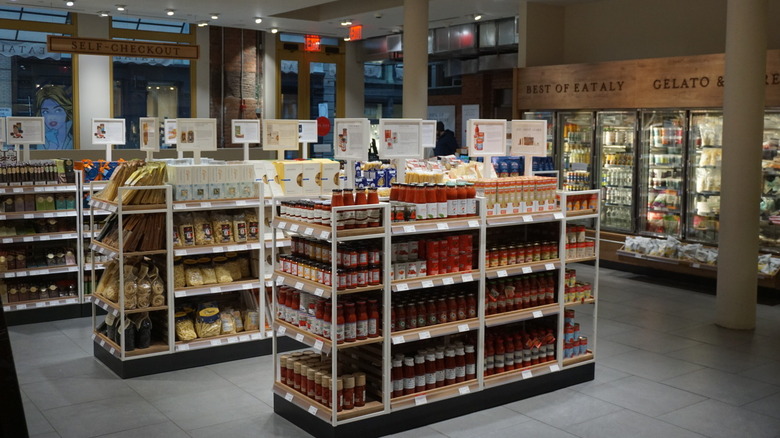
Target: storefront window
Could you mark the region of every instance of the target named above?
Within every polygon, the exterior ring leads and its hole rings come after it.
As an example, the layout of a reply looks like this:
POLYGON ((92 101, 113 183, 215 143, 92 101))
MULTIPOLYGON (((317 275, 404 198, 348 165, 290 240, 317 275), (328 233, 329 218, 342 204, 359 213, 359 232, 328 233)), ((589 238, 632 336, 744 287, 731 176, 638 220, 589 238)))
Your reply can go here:
MULTIPOLYGON (((51 33, 24 30, 2 29, 0 33, 0 117, 13 116, 44 117, 46 130, 45 137, 46 142, 42 145, 32 145, 33 149, 74 149, 72 87, 72 59, 69 54, 49 53, 46 49, 46 35, 62 35, 51 33)), ((3 7, 0 11, 0 18, 50 23, 70 24, 70 15, 66 12, 36 10, 32 9, 3 7)))

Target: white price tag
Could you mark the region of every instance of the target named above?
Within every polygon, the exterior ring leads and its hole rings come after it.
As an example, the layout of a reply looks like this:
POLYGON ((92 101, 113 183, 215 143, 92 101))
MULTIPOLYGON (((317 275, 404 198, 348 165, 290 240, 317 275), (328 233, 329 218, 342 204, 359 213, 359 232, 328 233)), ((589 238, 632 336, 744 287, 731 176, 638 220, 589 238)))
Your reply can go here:
POLYGON ((182 351, 186 351, 190 349, 190 348, 189 344, 182 344, 177 347, 177 350, 182 351))
POLYGON ((405 291, 409 290, 409 285, 406 283, 401 283, 397 285, 397 290, 400 291, 405 291))
POLYGON ((211 202, 205 202, 201 203, 202 207, 211 208, 212 206, 211 202))
POLYGON ((238 339, 241 342, 245 342, 250 340, 250 336, 246 335, 240 335, 238 339))
POLYGON ((295 289, 302 290, 304 286, 305 285, 301 282, 296 282, 294 286, 295 289))
POLYGON ((303 342, 304 338, 305 337, 301 334, 299 333, 295 335, 295 340, 299 342, 303 342))
POLYGON ((700 268, 700 264, 698 263, 692 263, 691 266, 692 268, 696 269, 700 268))
POLYGON ((458 332, 460 332, 460 333, 469 331, 469 327, 468 324, 462 324, 458 325, 458 332))
POLYGON ((417 396, 414 398, 415 406, 418 406, 423 405, 427 403, 427 399, 426 395, 419 395, 421 396, 417 396))
POLYGON ((314 342, 313 348, 316 350, 321 352, 324 344, 322 340, 318 340, 314 342))
POLYGON ((116 351, 112 346, 109 350, 109 353, 112 355, 114 355, 116 351))
POLYGON ((638 253, 636 253, 635 256, 635 258, 640 259, 644 258, 643 257, 643 255, 638 253))
POLYGON ((254 288, 252 283, 247 283, 242 285, 242 289, 247 290, 254 288))
POLYGON ((211 340, 210 343, 211 346, 216 346, 221 345, 221 340, 215 339, 216 340, 211 340))
POLYGON ((543 317, 543 312, 539 310, 537 310, 533 312, 533 317, 535 318, 539 318, 543 317))
POLYGON ((524 222, 533 222, 534 219, 532 215, 525 215, 522 217, 523 221, 524 222))
POLYGON ((431 336, 429 331, 424 331, 419 333, 419 339, 422 340, 426 339, 430 339, 431 336))
POLYGON ((13 239, 9 238, 5 238, 4 240, 3 238, 3 243, 7 244, 8 243, 12 243, 13 241, 13 239))
POLYGON ((16 277, 16 273, 12 272, 5 272, 7 273, 3 274, 3 278, 12 278, 16 277))
POLYGON ((224 247, 213 247, 212 249, 211 247, 211 252, 214 253, 219 253, 227 251, 228 250, 224 247))
POLYGON ((403 226, 404 233, 412 233, 416 232, 416 227, 413 225, 407 225, 403 226))
POLYGON ((280 326, 277 331, 277 334, 280 336, 284 335, 286 332, 286 327, 282 326, 280 326))
POLYGON ((402 336, 393 336, 392 338, 392 342, 394 345, 401 344, 405 343, 405 338, 402 336))
POLYGON ((460 395, 464 395, 470 393, 470 388, 467 386, 463 386, 458 389, 460 395))
POLYGON ((25 214, 23 215, 24 219, 30 219, 34 218, 35 215, 33 214, 25 214))
POLYGON ((318 408, 312 405, 308 408, 308 412, 313 415, 316 415, 318 410, 318 408))
POLYGON ((50 218, 55 217, 55 214, 53 213, 44 213, 43 216, 45 218, 50 218))
POLYGON ((18 277, 25 277, 29 274, 26 272, 17 272, 16 275, 18 277))
POLYGON ((307 236, 309 236, 313 234, 314 229, 310 227, 306 227, 303 233, 303 234, 307 236))
POLYGON ((474 280, 473 277, 472 273, 467 273, 462 275, 462 281, 465 282, 470 282, 474 280))
POLYGON ((24 237, 23 240, 23 242, 32 242, 34 240, 33 237, 24 237))
POLYGON ((28 306, 25 304, 20 304, 16 306, 16 309, 19 310, 23 310, 27 308, 28 306))
POLYGON ((555 219, 562 219, 564 218, 564 214, 561 212, 556 212, 558 213, 554 213, 554 215, 553 215, 555 219))
POLYGON ((41 275, 47 275, 51 272, 50 271, 49 269, 41 269, 41 270, 37 272, 41 275))
MULTIPOLYGON (((11 307, 9 306, 3 306, 3 310, 7 312, 8 311, 10 311, 11 307)), ((94 340, 94 337, 93 338, 94 340)))
POLYGON ((23 191, 23 189, 21 188, 14 188, 13 191, 13 193, 22 193, 23 191))
POLYGON ((549 368, 551 372, 556 372, 560 370, 560 368, 558 364, 551 364, 549 368))
POLYGON ((4 215, 0 215, 0 220, 6 220, 6 216, 4 215))
POLYGON ((299 230, 299 225, 297 224, 291 224, 289 230, 292 232, 297 232, 298 228, 299 230))
POLYGON ((327 240, 329 238, 330 234, 328 231, 322 231, 320 234, 320 238, 324 240, 327 240))
POLYGON ((105 346, 106 343, 105 340, 101 339, 100 343, 99 343, 101 347, 105 346))
POLYGON ((243 206, 247 205, 247 202, 243 200, 238 200, 237 202, 236 200, 236 205, 239 206, 243 206))
POLYGON ((293 394, 289 393, 286 393, 285 398, 286 401, 291 402, 293 399, 293 394))
POLYGON ((531 371, 529 370, 524 370, 523 372, 522 370, 522 375, 523 379, 527 379, 533 377, 533 375, 531 371))
POLYGON ((48 304, 45 302, 37 302, 36 304, 35 302, 35 307, 44 307, 48 304))
POLYGON ((283 229, 287 226, 286 222, 280 221, 278 224, 278 228, 283 229))
POLYGON ((449 226, 448 223, 437 223, 437 229, 440 230, 449 230, 449 226))
POLYGON ((240 340, 239 339, 235 337, 231 337, 226 339, 228 344, 236 343, 240 340))
POLYGON ((50 236, 46 235, 42 235, 44 236, 40 236, 39 240, 42 241, 46 241, 50 240, 50 236))
POLYGON ((280 276, 276 278, 276 285, 283 285, 285 278, 280 276))
POLYGON ((528 274, 532 273, 532 268, 527 266, 522 268, 522 273, 524 274, 528 274))
POLYGON ((257 340, 261 339, 261 334, 259 333, 254 333, 250 335, 250 339, 253 340, 257 340))
POLYGON ((443 285, 450 285, 454 284, 454 279, 451 277, 444 277, 446 278, 442 278, 442 281, 443 285))
POLYGON ((497 272, 497 277, 501 278, 503 277, 507 277, 508 275, 507 271, 505 270, 500 270, 498 271, 497 272))
POLYGON ((219 293, 223 290, 219 287, 211 287, 210 289, 210 293, 219 293))
POLYGON ((553 270, 555 269, 555 265, 552 263, 546 263, 545 265, 545 269, 548 270, 553 270))
POLYGON ((479 221, 477 220, 469 220, 468 222, 468 226, 472 228, 478 228, 479 226, 479 221))
POLYGON ((317 288, 314 290, 314 294, 319 297, 320 297, 324 294, 324 290, 321 288, 317 288))
POLYGON ((45 188, 43 187, 35 187, 34 190, 36 192, 41 192, 45 191, 45 188))
POLYGON ((432 280, 423 280, 421 283, 422 287, 425 288, 429 288, 434 286, 434 284, 432 280))

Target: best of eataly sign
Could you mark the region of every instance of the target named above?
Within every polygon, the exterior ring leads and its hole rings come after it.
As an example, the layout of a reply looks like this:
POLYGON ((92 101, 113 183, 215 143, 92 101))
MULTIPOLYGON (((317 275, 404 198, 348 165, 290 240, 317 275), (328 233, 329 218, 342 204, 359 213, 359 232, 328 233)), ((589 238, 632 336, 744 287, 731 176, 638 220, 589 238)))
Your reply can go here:
POLYGON ((154 43, 117 40, 71 37, 49 35, 47 39, 47 48, 48 52, 113 56, 160 58, 197 60, 199 56, 199 45, 185 45, 166 43, 154 43))
MULTIPOLYGON (((584 64, 531 67, 516 69, 514 79, 515 100, 517 109, 587 109, 723 107, 723 97, 725 58, 723 54, 646 59, 584 64)), ((768 50, 765 81, 766 89, 766 106, 780 106, 780 50, 768 50)))

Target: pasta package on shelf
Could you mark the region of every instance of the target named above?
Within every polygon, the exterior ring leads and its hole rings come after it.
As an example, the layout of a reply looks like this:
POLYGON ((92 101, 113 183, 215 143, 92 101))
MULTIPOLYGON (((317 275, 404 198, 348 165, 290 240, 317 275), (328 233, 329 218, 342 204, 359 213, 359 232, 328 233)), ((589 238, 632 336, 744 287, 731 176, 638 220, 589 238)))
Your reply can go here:
POLYGON ((162 162, 151 162, 147 163, 141 160, 133 160, 133 161, 121 163, 115 170, 105 189, 94 195, 96 199, 112 202, 122 203, 124 205, 144 205, 165 203, 165 192, 160 189, 128 190, 124 191, 120 200, 119 187, 161 186, 166 183, 166 164, 162 162))
POLYGON ((164 306, 166 302, 165 282, 161 275, 162 270, 156 260, 144 257, 127 258, 125 266, 120 266, 118 260, 112 260, 107 262, 104 273, 101 277, 96 287, 94 294, 113 303, 119 303, 119 291, 124 290, 125 310, 164 306), (124 274, 124 286, 120 289, 120 268, 124 274))
POLYGON ((218 212, 176 213, 174 217, 173 238, 174 247, 182 247, 232 243, 256 242, 260 240, 260 226, 257 211, 252 209, 232 210, 228 212, 218 212))
POLYGON ((123 221, 123 247, 119 248, 119 244, 118 215, 114 213, 107 218, 105 224, 96 240, 108 246, 126 251, 130 252, 137 251, 151 251, 165 249, 165 234, 160 232, 165 226, 165 213, 155 213, 140 215, 133 215, 126 217, 123 221))
POLYGON ((167 160, 167 180, 173 187, 173 193, 174 201, 194 201, 228 199, 254 198, 258 196, 255 180, 255 170, 253 164, 241 162, 232 162, 203 160, 201 164, 195 165, 192 159, 167 160))
POLYGON ((246 253, 240 253, 228 252, 224 256, 208 257, 175 258, 173 267, 175 288, 194 287, 216 284, 223 284, 256 278, 251 270, 250 263, 250 255, 246 253))
POLYGON ((259 330, 259 314, 257 310, 257 302, 249 292, 243 292, 238 298, 234 295, 222 295, 215 298, 188 301, 182 304, 177 305, 175 316, 175 333, 177 342, 183 342, 219 336, 259 330))

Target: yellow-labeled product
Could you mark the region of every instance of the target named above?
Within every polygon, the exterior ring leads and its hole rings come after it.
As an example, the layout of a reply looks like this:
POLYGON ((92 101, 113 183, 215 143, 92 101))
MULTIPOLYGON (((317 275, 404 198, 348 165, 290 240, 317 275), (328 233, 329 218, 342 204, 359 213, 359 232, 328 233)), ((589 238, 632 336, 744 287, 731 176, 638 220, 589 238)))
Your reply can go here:
POLYGON ((203 338, 218 336, 221 334, 222 326, 220 318, 220 312, 218 308, 214 307, 208 307, 199 311, 195 326, 198 337, 203 338))
POLYGON ((217 284, 217 279, 215 269, 211 259, 207 257, 203 257, 198 260, 200 269, 202 276, 204 285, 217 284))
POLYGON ((176 336, 178 341, 188 341, 196 339, 198 336, 195 330, 194 322, 187 313, 182 311, 175 314, 175 330, 176 336))
POLYGON ((273 161, 277 177, 276 179, 279 183, 283 191, 285 196, 299 196, 304 194, 303 189, 303 167, 302 162, 296 161, 273 161))
POLYGON ((228 268, 227 257, 221 256, 213 259, 217 283, 228 283, 233 282, 233 279, 229 269, 228 268))
POLYGON ((321 164, 314 161, 301 161, 302 173, 302 185, 303 195, 308 196, 315 196, 321 194, 321 188, 317 181, 318 177, 321 173, 321 164))

